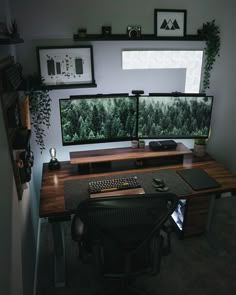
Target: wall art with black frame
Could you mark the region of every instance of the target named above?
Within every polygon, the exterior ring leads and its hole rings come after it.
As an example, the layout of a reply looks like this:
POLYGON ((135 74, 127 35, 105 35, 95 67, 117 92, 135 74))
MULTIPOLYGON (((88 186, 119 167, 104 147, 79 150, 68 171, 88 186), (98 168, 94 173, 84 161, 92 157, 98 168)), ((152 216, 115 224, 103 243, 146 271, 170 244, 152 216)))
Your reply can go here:
POLYGON ((39 73, 41 77, 42 81, 42 85, 48 88, 59 88, 92 87, 96 87, 94 76, 93 54, 93 50, 92 46, 65 46, 61 47, 37 47, 38 62, 39 68, 39 73))
POLYGON ((187 14, 186 10, 181 10, 159 9, 155 9, 154 12, 154 31, 156 36, 159 37, 184 37, 186 34, 186 22, 187 14))

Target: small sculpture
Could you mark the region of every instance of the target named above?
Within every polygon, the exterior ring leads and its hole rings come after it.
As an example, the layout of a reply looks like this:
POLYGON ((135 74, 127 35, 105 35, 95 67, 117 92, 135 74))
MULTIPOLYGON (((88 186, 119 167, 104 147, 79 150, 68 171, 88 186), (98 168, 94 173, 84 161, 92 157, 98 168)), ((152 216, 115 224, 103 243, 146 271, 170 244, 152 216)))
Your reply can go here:
POLYGON ((56 170, 60 168, 60 162, 57 160, 56 155, 56 149, 54 148, 50 148, 49 151, 51 158, 51 159, 48 165, 49 165, 49 169, 52 170, 56 170))

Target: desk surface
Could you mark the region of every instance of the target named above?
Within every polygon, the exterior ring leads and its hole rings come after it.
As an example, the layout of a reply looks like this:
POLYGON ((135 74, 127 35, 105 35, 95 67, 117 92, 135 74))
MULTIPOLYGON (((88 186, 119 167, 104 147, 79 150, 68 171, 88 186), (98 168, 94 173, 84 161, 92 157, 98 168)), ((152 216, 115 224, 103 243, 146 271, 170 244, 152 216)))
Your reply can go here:
MULTIPOLYGON (((172 165, 168 165, 157 167, 152 167, 118 171, 95 174, 87 174, 79 175, 75 165, 71 165, 69 161, 61 162, 61 169, 56 171, 49 171, 47 162, 43 164, 42 181, 40 195, 40 206, 39 213, 40 217, 50 217, 67 215, 70 213, 65 210, 64 193, 64 180, 80 179, 84 178, 111 175, 117 175, 125 173, 133 173, 136 171, 148 171, 166 169, 170 168, 176 170, 198 167, 203 169, 221 185, 219 188, 197 191, 192 192, 191 197, 208 193, 219 193, 231 191, 236 191, 236 175, 227 169, 221 164, 207 157, 206 159, 198 159, 190 155, 186 155, 184 158, 183 164, 172 165)), ((186 198, 191 196, 187 195, 186 198)))

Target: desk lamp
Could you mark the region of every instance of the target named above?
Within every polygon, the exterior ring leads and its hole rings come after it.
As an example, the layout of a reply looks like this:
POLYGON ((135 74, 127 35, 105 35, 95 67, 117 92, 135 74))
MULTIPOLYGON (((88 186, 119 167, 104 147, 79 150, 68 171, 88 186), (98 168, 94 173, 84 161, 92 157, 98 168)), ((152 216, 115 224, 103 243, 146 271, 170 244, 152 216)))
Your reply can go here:
POLYGON ((54 148, 50 148, 49 151, 51 158, 50 162, 49 163, 49 169, 51 170, 55 170, 60 168, 60 163, 57 159, 56 156, 56 149, 54 148))

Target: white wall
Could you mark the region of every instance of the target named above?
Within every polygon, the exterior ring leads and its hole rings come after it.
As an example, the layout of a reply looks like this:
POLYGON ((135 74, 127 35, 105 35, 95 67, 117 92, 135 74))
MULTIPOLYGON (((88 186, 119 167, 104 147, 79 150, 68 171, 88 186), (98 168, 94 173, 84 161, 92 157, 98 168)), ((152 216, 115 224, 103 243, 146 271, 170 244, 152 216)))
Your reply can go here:
MULTIPOLYGON (((26 187, 21 201, 18 200, 10 155, 6 133, 4 125, 2 109, 0 104, 0 176, 0 185, 1 189, 0 206, 0 231, 2 235, 0 245, 0 295, 33 295, 33 285, 36 250, 38 219, 38 211, 34 204, 37 200, 34 190, 34 183, 30 182, 30 187, 26 187)), ((7 22, 11 19, 11 12, 8 4, 8 0, 0 0, 0 21, 7 22)), ((0 45, 0 59, 4 58, 15 53, 15 45, 0 45)))
POLYGON ((1 136, 0 147, 0 157, 1 167, 5 167, 1 169, 1 173, 0 184, 3 189, 2 189, 0 201, 0 208, 1 212, 0 217, 0 231, 3 235, 0 245, 0 270, 1 274, 0 279, 0 293, 4 292, 10 289, 10 278, 9 274, 11 269, 10 265, 11 259, 11 251, 10 247, 11 243, 11 214, 12 198, 14 198, 15 193, 13 192, 14 188, 14 184, 13 175, 11 167, 11 162, 8 151, 6 143, 7 138, 5 132, 4 127, 3 114, 0 106, 0 132, 1 136))
POLYGON ((212 135, 209 144, 209 152, 220 161, 222 162, 233 171, 236 172, 236 159, 235 155, 236 145, 236 138, 235 134, 236 118, 235 114, 236 106, 236 102, 235 98, 236 92, 236 86, 234 77, 236 76, 236 61, 235 57, 236 47, 236 37, 234 32, 234 28, 236 24, 236 20, 233 13, 236 9, 236 5, 235 1, 228 1, 224 2, 222 0, 221 9, 218 13, 221 15, 220 21, 221 37, 221 48, 220 57, 217 62, 212 74, 211 85, 211 91, 214 96, 215 94, 215 105, 213 110, 212 127, 212 135))
POLYGON ((35 261, 36 255, 37 234, 38 222, 38 205, 33 182, 27 185, 24 191, 21 202, 19 201, 16 189, 12 166, 4 123, 2 109, 0 103, 0 164, 0 185, 1 189, 0 206, 0 231, 2 236, 0 246, 0 294, 3 295, 31 295, 33 290, 35 261))

